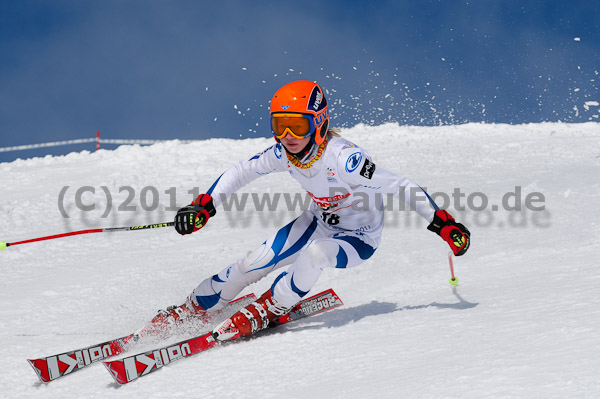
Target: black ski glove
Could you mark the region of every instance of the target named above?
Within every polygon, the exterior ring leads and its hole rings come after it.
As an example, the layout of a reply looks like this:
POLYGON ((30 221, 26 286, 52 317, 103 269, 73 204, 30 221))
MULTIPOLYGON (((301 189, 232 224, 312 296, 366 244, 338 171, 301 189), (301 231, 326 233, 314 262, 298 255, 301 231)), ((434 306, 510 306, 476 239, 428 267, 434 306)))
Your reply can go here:
POLYGON ((212 198, 209 194, 201 194, 189 205, 178 210, 178 211, 175 217, 175 228, 178 233, 183 235, 190 234, 202 228, 208 222, 209 218, 216 214, 216 210, 213 203, 212 198))

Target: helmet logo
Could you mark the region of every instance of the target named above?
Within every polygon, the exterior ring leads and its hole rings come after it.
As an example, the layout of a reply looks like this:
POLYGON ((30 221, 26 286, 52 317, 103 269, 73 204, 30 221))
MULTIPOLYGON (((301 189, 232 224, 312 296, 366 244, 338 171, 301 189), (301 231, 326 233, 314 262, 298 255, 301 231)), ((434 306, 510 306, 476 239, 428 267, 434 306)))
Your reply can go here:
POLYGON ((321 103, 322 99, 322 94, 319 92, 318 91, 315 100, 315 102, 313 106, 313 109, 318 110, 319 107, 321 103))
POLYGON ((282 109, 285 110, 289 108, 289 105, 285 105, 281 106, 282 109))
POLYGON ((316 116, 315 117, 314 119, 317 126, 321 126, 323 123, 327 118, 329 114, 330 113, 326 110, 325 112, 322 112, 316 116))
POLYGON ((308 102, 307 110, 314 112, 318 112, 323 109, 327 107, 327 102, 323 94, 319 89, 319 87, 315 85, 312 91, 310 98, 308 102))

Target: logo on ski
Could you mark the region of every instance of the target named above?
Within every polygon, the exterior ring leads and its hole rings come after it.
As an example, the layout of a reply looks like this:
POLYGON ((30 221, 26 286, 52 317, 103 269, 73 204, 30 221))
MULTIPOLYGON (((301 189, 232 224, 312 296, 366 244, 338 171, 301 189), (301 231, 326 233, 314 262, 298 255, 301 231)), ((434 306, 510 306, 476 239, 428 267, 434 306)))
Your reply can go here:
POLYGON ((91 347, 44 358, 27 360, 33 367, 41 381, 46 383, 71 373, 99 361, 122 353, 125 349, 125 343, 126 337, 120 339, 91 347))
POLYGON ((127 358, 124 359, 125 370, 129 379, 132 378, 137 378, 139 370, 139 365, 143 365, 144 367, 141 372, 141 375, 146 375, 154 368, 159 368, 182 357, 188 356, 192 354, 189 343, 185 343, 180 345, 176 345, 158 350, 156 350, 151 354, 142 354, 127 358))
POLYGON ((320 295, 311 299, 301 302, 299 307, 292 310, 293 314, 292 318, 300 316, 301 317, 310 316, 317 313, 327 310, 334 307, 341 306, 341 300, 335 295, 331 292, 328 292, 323 295, 320 295))

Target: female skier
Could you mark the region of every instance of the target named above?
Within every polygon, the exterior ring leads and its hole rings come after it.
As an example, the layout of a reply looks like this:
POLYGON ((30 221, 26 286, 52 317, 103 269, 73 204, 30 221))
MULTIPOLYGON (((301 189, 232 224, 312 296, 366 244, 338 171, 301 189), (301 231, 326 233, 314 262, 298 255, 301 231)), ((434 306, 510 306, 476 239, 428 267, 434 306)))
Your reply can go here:
POLYGON ((407 178, 400 177, 375 165, 366 151, 330 130, 328 105, 320 85, 309 81, 295 81, 280 88, 271 99, 270 112, 272 133, 277 143, 249 159, 240 162, 222 174, 205 194, 198 196, 191 204, 179 210, 175 218, 175 228, 179 234, 190 234, 204 227, 224 199, 258 177, 275 172, 287 172, 299 182, 313 200, 310 209, 282 228, 252 252, 200 283, 183 305, 171 307, 159 312, 146 329, 159 330, 177 324, 190 317, 207 317, 231 301, 247 286, 259 280, 273 271, 289 265, 287 270, 279 273, 272 285, 255 303, 249 305, 215 328, 215 338, 222 340, 241 335, 246 336, 267 327, 268 322, 285 313, 305 296, 315 284, 322 270, 327 267, 342 268, 355 267, 372 256, 380 243, 384 217, 381 201, 381 194, 393 193, 395 197, 405 201, 429 223, 428 228, 447 242, 456 256, 463 255, 469 248, 470 232, 447 212, 440 209, 420 187, 407 178))

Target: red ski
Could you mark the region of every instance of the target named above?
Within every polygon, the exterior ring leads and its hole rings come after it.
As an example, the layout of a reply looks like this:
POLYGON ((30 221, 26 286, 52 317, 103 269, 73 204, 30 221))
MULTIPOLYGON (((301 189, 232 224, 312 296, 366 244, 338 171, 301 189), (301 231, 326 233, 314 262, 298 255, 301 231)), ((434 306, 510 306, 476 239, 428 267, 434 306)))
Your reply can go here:
MULTIPOLYGON (((103 360, 123 353, 135 347, 136 343, 134 339, 134 334, 130 335, 81 349, 42 358, 28 360, 42 383, 48 383, 55 380, 103 360)), ((229 303, 236 306, 226 307, 216 318, 222 321, 238 310, 239 305, 244 306, 252 301, 256 298, 254 294, 250 294, 239 298, 229 303)))
MULTIPOLYGON (((211 331, 197 337, 182 341, 171 345, 121 359, 102 362, 118 384, 123 385, 155 371, 172 362, 207 350, 219 344, 214 338, 211 331)), ((302 301, 292 308, 290 312, 279 318, 273 323, 273 327, 299 319, 315 315, 342 306, 342 302, 332 289, 327 290, 302 301)))
POLYGON ((128 343, 133 339, 133 334, 110 341, 77 350, 56 355, 37 359, 28 359, 28 361, 38 376, 41 382, 47 383, 93 364, 101 360, 124 353, 128 348, 128 343))

